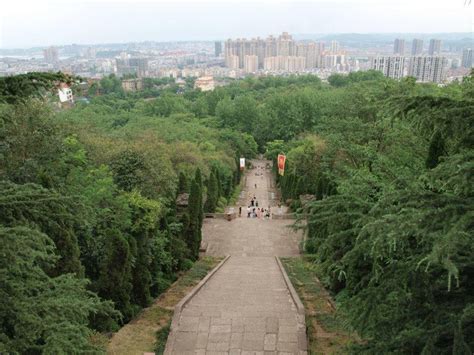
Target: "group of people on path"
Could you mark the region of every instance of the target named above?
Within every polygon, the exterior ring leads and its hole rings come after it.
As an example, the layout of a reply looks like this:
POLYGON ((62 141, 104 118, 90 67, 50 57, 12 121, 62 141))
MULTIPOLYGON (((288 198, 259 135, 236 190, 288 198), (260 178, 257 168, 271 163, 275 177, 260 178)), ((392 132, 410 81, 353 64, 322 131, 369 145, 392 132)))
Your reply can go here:
MULTIPOLYGON (((247 208, 247 218, 256 218, 263 219, 261 218, 269 219, 271 216, 271 209, 269 205, 268 208, 266 208, 260 207, 255 195, 254 195, 252 199, 251 198, 250 203, 247 208)), ((240 205, 239 210, 239 217, 243 216, 242 215, 242 208, 240 205)))
MULTIPOLYGON (((256 218, 263 219, 261 218, 270 219, 271 217, 271 208, 269 205, 268 208, 259 207, 259 203, 255 195, 256 194, 254 194, 249 203, 247 207, 247 218, 256 218)), ((242 206, 240 206, 239 209, 239 217, 242 217, 242 206)), ((263 179, 263 173, 257 173, 254 175, 260 175, 263 179)), ((264 167, 262 167, 259 165, 257 165, 257 170, 259 170, 264 167)), ((257 189, 257 183, 254 184, 255 189, 257 189)), ((249 194, 249 199, 251 196, 249 192, 249 194)))

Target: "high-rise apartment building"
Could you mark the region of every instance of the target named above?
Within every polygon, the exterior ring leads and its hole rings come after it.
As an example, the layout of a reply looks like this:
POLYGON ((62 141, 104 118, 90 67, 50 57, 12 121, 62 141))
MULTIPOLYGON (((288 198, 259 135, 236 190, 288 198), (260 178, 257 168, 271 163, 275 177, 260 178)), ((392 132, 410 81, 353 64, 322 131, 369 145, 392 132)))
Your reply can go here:
POLYGON ((57 63, 59 59, 58 53, 58 49, 55 47, 51 46, 43 50, 43 52, 44 60, 49 63, 57 63))
POLYGON ((129 65, 136 73, 138 77, 144 77, 148 75, 149 67, 149 62, 147 58, 130 58, 129 61, 129 65))
POLYGON ((472 68, 473 64, 472 51, 471 47, 463 50, 462 57, 461 66, 465 68, 472 68))
POLYGON ((330 47, 330 54, 336 54, 338 53, 340 48, 339 43, 338 41, 333 40, 332 42, 331 40, 330 47))
POLYGON ((244 68, 243 68, 246 73, 256 73, 258 70, 258 56, 256 55, 246 55, 244 58, 244 68))
POLYGON ((239 69, 239 57, 236 55, 228 55, 230 56, 226 56, 225 62, 226 66, 227 67, 231 69, 239 69))
POLYGON ((306 66, 306 58, 301 56, 288 56, 286 59, 286 66, 283 70, 290 72, 300 72, 305 70, 306 66))
POLYGON ((441 40, 437 39, 431 39, 429 45, 429 50, 428 52, 430 56, 432 56, 437 55, 441 53, 441 40))
POLYGON ((135 58, 128 58, 123 57, 119 58, 116 58, 116 63, 117 73, 120 77, 125 74, 135 74, 139 77, 143 77, 148 76, 149 66, 147 58, 143 58, 139 57, 135 58))
POLYGON ((95 59, 96 57, 97 52, 96 48, 92 47, 88 47, 83 54, 86 58, 91 59, 95 59))
POLYGON ((405 40, 403 39, 395 39, 394 44, 394 52, 392 53, 400 55, 404 55, 405 51, 405 40))
POLYGON ((324 68, 331 69, 336 69, 341 68, 341 67, 346 65, 346 59, 344 54, 328 54, 323 57, 323 61, 322 65, 324 68))
POLYGON ((264 61, 264 69, 268 71, 276 71, 293 72, 297 72, 304 71, 306 66, 306 57, 290 56, 274 56, 272 57, 266 57, 264 61))
POLYGON ((445 57, 437 56, 419 56, 410 58, 410 62, 408 71, 408 75, 414 77, 421 82, 431 82, 440 83, 443 81, 445 73, 445 69, 447 62, 445 57))
POLYGON ((372 59, 371 69, 380 71, 387 77, 395 79, 401 79, 404 75, 405 57, 401 56, 385 56, 381 57, 376 57, 372 59))
POLYGON ((221 55, 222 51, 222 42, 220 41, 216 41, 215 44, 215 57, 219 57, 221 55))
POLYGON ((324 45, 323 43, 315 42, 311 42, 303 46, 305 47, 304 51, 306 60, 306 68, 309 69, 320 67, 322 66, 322 54, 324 50, 324 45))
POLYGON ((284 56, 294 56, 295 54, 295 41, 291 38, 293 37, 286 32, 284 32, 278 37, 277 42, 277 55, 284 56))
MULTIPOLYGON (((293 68, 292 70, 296 71, 313 68, 321 66, 321 58, 324 47, 320 43, 312 42, 306 43, 296 42, 287 32, 283 32, 279 37, 270 36, 265 39, 257 38, 249 40, 245 39, 227 40, 224 47, 225 61, 227 67, 234 69, 245 69, 254 64, 254 58, 250 59, 246 64, 245 56, 257 56, 257 70, 261 69, 270 70, 285 70, 284 67, 293 68), (236 64, 234 56, 238 58, 238 63, 236 64), (304 68, 300 68, 303 62, 304 62, 304 68), (277 56, 282 58, 275 59, 277 56), (268 57, 273 59, 266 60, 268 57)), ((338 51, 339 47, 337 42, 332 46, 338 51)))
POLYGON ((413 39, 412 44, 411 55, 413 56, 417 56, 422 54, 423 50, 423 40, 419 39, 413 39))

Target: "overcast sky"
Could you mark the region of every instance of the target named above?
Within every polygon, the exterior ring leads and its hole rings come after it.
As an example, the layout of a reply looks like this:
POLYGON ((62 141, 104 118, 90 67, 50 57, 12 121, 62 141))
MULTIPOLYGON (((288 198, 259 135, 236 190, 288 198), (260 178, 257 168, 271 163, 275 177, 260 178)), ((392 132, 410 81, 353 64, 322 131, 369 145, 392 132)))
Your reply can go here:
POLYGON ((275 0, 243 0, 239 1, 211 0, 204 1, 192 0, 121 0, 1 0, 0 11, 0 48, 16 48, 77 43, 82 44, 141 41, 208 40, 244 37, 264 36, 285 31, 292 33, 334 33, 415 32, 423 33, 438 32, 472 32, 474 3, 469 6, 469 0, 320 0, 305 1, 275 0))

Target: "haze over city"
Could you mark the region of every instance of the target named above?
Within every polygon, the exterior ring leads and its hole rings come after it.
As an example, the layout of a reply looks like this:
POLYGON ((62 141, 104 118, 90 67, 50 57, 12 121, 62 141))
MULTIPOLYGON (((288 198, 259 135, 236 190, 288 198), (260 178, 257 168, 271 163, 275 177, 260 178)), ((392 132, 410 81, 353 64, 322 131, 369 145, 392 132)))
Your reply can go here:
POLYGON ((362 33, 413 33, 472 32, 472 7, 468 5, 469 0, 421 0, 377 1, 373 0, 299 1, 219 1, 209 0, 205 2, 191 1, 108 1, 44 1, 23 0, 3 2, 0 17, 0 48, 20 48, 55 45, 115 43, 153 41, 214 40, 231 38, 265 36, 270 33, 280 33, 285 31, 295 34, 362 33))

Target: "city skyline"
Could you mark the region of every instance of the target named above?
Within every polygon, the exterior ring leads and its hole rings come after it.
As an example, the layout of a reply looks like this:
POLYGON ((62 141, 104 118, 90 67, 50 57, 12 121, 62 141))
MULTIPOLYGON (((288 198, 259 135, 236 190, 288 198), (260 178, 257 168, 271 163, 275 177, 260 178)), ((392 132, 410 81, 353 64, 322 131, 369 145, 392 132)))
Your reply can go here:
POLYGON ((55 1, 19 1, 3 5, 0 21, 0 48, 27 48, 41 46, 79 44, 123 43, 149 41, 167 42, 182 41, 209 41, 240 37, 249 38, 287 31, 296 34, 369 33, 403 33, 472 32, 472 7, 463 0, 448 1, 440 0, 432 1, 424 0, 411 4, 406 0, 376 2, 372 0, 352 1, 261 1, 254 3, 248 1, 219 3, 214 1, 199 2, 179 1, 173 3, 161 1, 120 2, 112 1, 73 1, 67 4, 55 1), (419 10, 429 11, 429 16, 419 16, 419 10), (402 2, 409 6, 409 10, 401 11, 405 8, 402 2))

